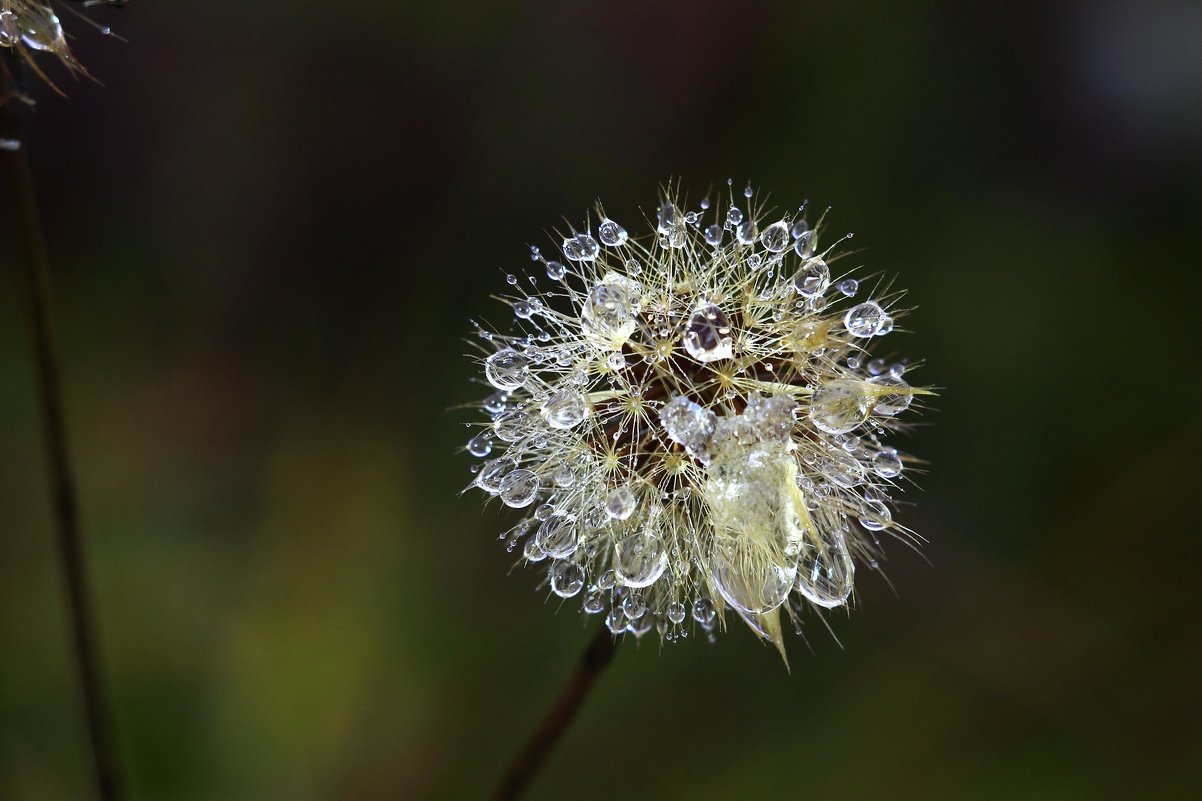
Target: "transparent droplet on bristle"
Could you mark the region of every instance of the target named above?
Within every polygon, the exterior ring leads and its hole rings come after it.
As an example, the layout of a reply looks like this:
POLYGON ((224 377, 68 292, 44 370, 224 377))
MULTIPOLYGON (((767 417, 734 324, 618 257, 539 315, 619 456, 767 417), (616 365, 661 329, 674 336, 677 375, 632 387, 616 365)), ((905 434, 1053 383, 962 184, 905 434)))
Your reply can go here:
POLYGON ((750 245, 757 241, 758 235, 758 228, 754 220, 748 219, 739 224, 735 229, 736 238, 742 245, 750 245))
POLYGON ((540 409, 541 414, 549 426, 556 429, 565 430, 573 428, 584 420, 588 413, 587 401, 579 390, 572 388, 565 388, 556 392, 546 401, 542 405, 540 409))
POLYGON ((583 587, 584 581, 584 571, 580 566, 572 562, 560 561, 552 565, 549 572, 552 592, 563 598, 570 598, 579 593, 583 587))
POLYGON ((716 428, 717 416, 711 411, 684 397, 676 397, 667 403, 661 410, 659 419, 670 439, 683 446, 690 455, 704 462, 708 460, 708 450, 716 428))
POLYGON ((498 389, 505 391, 512 391, 520 388, 524 383, 529 373, 530 359, 524 355, 510 348, 505 348, 489 356, 485 361, 485 373, 487 381, 498 389))
POLYGON ((886 373, 869 379, 869 383, 875 386, 897 388, 897 392, 877 395, 873 404, 872 409, 875 414, 883 416, 894 416, 905 412, 913 402, 913 395, 910 391, 910 386, 905 380, 890 373, 886 373))
POLYGON ((583 611, 587 614, 597 614, 605 610, 605 602, 603 596, 598 592, 592 592, 587 595, 582 606, 583 611))
POLYGON ((606 364, 609 369, 614 372, 622 371, 627 365, 626 358, 623 353, 619 351, 615 351, 608 356, 606 360, 606 364))
POLYGON ((874 301, 867 301, 848 310, 844 317, 844 324, 850 334, 857 337, 870 337, 877 334, 886 317, 884 310, 874 301))
POLYGON ((636 495, 630 486, 622 485, 611 490, 605 500, 604 506, 606 514, 613 520, 625 520, 631 517, 636 507, 637 501, 636 495))
POLYGON ((562 558, 572 553, 577 545, 577 528, 575 519, 569 516, 557 515, 548 519, 541 524, 535 535, 540 546, 551 558, 562 558))
POLYGON ((811 396, 809 416, 814 425, 821 430, 833 434, 848 433, 866 420, 868 414, 869 406, 868 397, 856 383, 848 381, 839 381, 819 387, 811 396))
POLYGON ((469 453, 473 456, 480 458, 488 456, 492 450, 492 432, 485 430, 472 437, 469 441, 467 447, 469 453))
POLYGON ((634 592, 629 592, 624 598, 621 604, 621 608, 626 617, 630 620, 636 619, 644 614, 647 610, 647 605, 641 594, 634 592))
POLYGON ((903 463, 896 451, 889 449, 880 451, 873 457, 872 464, 872 468, 874 473, 883 478, 890 479, 897 478, 903 471, 903 463))
POLYGON ((645 609, 643 613, 628 624, 628 630, 637 637, 641 637, 650 632, 655 623, 655 615, 649 609, 645 609))
POLYGON ((527 561, 532 563, 541 561, 547 558, 546 554, 533 536, 527 539, 523 548, 523 556, 527 561))
POLYGON ((780 221, 769 226, 760 234, 760 241, 764 248, 771 252, 776 253, 784 251, 790 243, 790 238, 788 225, 785 221, 780 221))
POLYGON ((528 506, 536 499, 540 486, 538 477, 532 470, 521 468, 512 471, 505 476, 501 482, 500 489, 500 497, 505 504, 514 508, 522 508, 528 506))
POLYGON ((616 584, 616 572, 612 569, 604 571, 598 578, 597 585, 599 589, 608 591, 614 588, 616 584))
POLYGON ((709 362, 732 357, 732 339, 730 322, 721 309, 713 303, 705 303, 695 309, 685 329, 682 340, 687 353, 699 362, 709 362))
POLYGON ((716 247, 721 243, 723 236, 723 230, 721 226, 713 223, 704 230, 704 238, 709 245, 716 247))
POLYGON ((714 586, 729 605, 746 615, 754 616, 778 608, 786 599, 796 577, 796 567, 775 562, 762 555, 749 555, 741 544, 728 541, 715 545, 711 563, 711 576, 714 586))
POLYGON ((514 466, 513 462, 509 459, 502 457, 485 462, 476 476, 475 482, 478 487, 496 496, 500 491, 502 479, 514 466))
POLYGON ((692 616, 694 620, 708 630, 714 625, 717 617, 717 613, 712 601, 707 598, 701 598, 694 603, 692 609, 692 616))
POLYGON ((800 296, 807 298, 813 298, 823 295, 830 283, 830 275, 828 266, 822 258, 809 258, 794 275, 791 280, 794 288, 800 296))
POLYGON ((549 278, 553 280, 562 280, 566 273, 566 267, 560 261, 548 261, 546 264, 546 273, 549 278))
POLYGON ((635 317, 641 309, 642 286, 635 280, 611 271, 598 283, 589 290, 581 311, 582 329, 600 345, 617 350, 636 328, 635 317))
POLYGON ((890 511, 882 501, 873 499, 865 501, 865 509, 858 519, 861 526, 869 531, 879 531, 891 524, 892 520, 890 511))
POLYGON ((565 257, 570 261, 583 262, 590 262, 595 260, 600 252, 600 247, 596 240, 589 234, 576 234, 563 240, 562 249, 565 257))
POLYGON ((653 584, 664 574, 668 561, 668 555, 659 536, 655 530, 648 526, 641 529, 615 544, 615 568, 619 581, 625 586, 635 588, 644 588, 653 584))
POLYGON ((797 589, 803 596, 816 605, 826 608, 833 608, 845 604, 853 588, 854 576, 854 564, 841 532, 833 528, 830 532, 808 531, 803 543, 797 571, 797 589))
POLYGON ((744 217, 742 210, 735 206, 731 206, 728 210, 726 220, 729 225, 734 226, 738 225, 743 221, 744 217))
POLYGON ((839 282, 836 288, 839 292, 845 296, 850 297, 854 296, 858 290, 859 286, 858 281, 852 277, 839 282))
POLYGON ((606 616, 605 623, 610 632, 615 635, 622 633, 626 628, 627 624, 627 620, 621 608, 615 607, 606 616))
POLYGON ((493 430, 496 437, 504 442, 513 443, 519 441, 529 431, 529 422, 526 413, 518 409, 514 409, 503 413, 493 422, 493 430))
POLYGON ((598 227, 598 237, 602 243, 608 246, 619 246, 625 244, 628 239, 628 234, 625 228, 610 219, 604 219, 598 227))
POLYGON ((666 614, 669 621, 674 624, 679 624, 683 622, 687 615, 687 611, 685 605, 679 602, 673 602, 667 607, 666 614))

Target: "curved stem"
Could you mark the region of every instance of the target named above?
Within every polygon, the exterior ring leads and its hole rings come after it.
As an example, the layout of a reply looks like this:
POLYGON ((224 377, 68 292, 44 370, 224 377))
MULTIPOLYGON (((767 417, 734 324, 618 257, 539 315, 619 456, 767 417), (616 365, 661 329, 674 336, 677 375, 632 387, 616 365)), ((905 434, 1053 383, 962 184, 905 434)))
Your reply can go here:
POLYGON ((492 801, 508 801, 519 798, 570 724, 592 686, 611 661, 616 647, 616 640, 603 623, 581 656, 579 664, 542 722, 509 766, 491 795, 492 801))
POLYGON ((30 164, 20 134, 19 118, 11 107, 11 94, 0 111, 0 160, 15 197, 24 249, 25 275, 30 304, 30 319, 59 559, 68 603, 70 632, 81 688, 99 798, 103 801, 115 801, 121 797, 120 773, 112 742, 99 660, 79 523, 76 483, 67 444, 56 337, 51 314, 51 279, 30 164))

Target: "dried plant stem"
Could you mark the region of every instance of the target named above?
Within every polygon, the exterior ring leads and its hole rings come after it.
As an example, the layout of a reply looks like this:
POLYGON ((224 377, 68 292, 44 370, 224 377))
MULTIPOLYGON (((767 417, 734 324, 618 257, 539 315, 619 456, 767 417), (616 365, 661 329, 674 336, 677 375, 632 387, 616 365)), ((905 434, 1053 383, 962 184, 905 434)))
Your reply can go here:
POLYGON ((0 152, 6 178, 14 194, 23 243, 26 281, 29 296, 31 327, 59 558, 68 602, 70 632, 79 677, 99 797, 103 801, 115 801, 121 797, 121 778, 112 740, 102 679, 79 525, 76 484, 67 444, 56 337, 51 315, 51 278, 30 163, 20 137, 19 122, 10 102, 0 109, 0 134, 9 142, 0 152))
POLYGON ((491 796, 493 801, 508 801, 519 798, 570 724, 592 686, 611 661, 616 647, 616 640, 605 625, 601 625, 597 633, 582 654, 579 664, 542 722, 510 765, 491 796))

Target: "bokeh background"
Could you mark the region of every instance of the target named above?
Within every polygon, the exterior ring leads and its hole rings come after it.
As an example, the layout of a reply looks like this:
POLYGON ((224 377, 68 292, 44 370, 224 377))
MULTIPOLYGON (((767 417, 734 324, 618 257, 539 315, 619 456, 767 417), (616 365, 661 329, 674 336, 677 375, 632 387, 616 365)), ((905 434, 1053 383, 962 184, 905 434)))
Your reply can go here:
MULTIPOLYGON (((925 361, 920 377, 945 389, 906 448, 932 462, 905 520, 932 540, 923 559, 897 546, 886 568, 897 593, 865 570, 858 611, 829 618, 841 645, 811 620, 810 648, 791 640, 792 672, 740 626, 714 644, 627 642, 529 795, 531 799, 1069 799, 1194 797, 1202 786, 1202 528, 1198 524, 1202 179, 1202 4, 1188 0, 1045 3, 641 2, 419 3, 214 0, 91 12, 130 39, 124 46, 63 15, 78 55, 107 86, 61 80, 69 100, 42 90, 27 142, 38 174, 53 262, 71 431, 118 736, 134 800, 482 798, 550 701, 597 622, 547 600, 496 539, 503 514, 459 493, 469 477, 462 416, 446 409, 482 396, 463 344, 470 316, 505 317, 489 297, 563 215, 578 219, 597 197, 618 220, 637 221, 670 176, 701 193, 729 177, 768 189, 780 204, 832 205, 833 230, 854 230, 868 266, 896 274, 918 308, 891 346, 925 361)), ((89 798, 88 761, 56 570, 11 207, 3 192, 0 271, 0 799, 39 801, 89 798)))

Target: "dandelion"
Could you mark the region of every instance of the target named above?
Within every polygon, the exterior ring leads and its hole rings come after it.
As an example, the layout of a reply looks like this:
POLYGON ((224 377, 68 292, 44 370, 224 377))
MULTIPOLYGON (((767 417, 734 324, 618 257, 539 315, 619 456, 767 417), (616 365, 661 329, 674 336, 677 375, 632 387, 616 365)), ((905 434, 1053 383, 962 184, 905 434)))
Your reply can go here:
POLYGON ((513 323, 501 333, 477 328, 482 373, 494 391, 481 405, 489 419, 475 428, 467 450, 480 459, 472 485, 525 515, 501 537, 544 575, 550 592, 604 618, 609 632, 642 635, 654 630, 666 641, 724 628, 734 614, 784 655, 782 616, 798 627, 805 608, 829 609, 853 604, 856 565, 877 567, 882 533, 913 543, 918 537, 893 518, 893 500, 913 464, 889 440, 926 390, 910 385, 907 361, 888 362, 868 352, 904 315, 900 292, 838 274, 837 243, 821 248, 825 215, 811 227, 804 206, 790 214, 770 211, 751 189, 723 204, 704 199, 691 210, 677 188, 668 187, 648 236, 634 236, 597 206, 595 218, 563 233, 558 253, 530 249, 542 275, 508 276, 513 323))
MULTIPOLYGON (((37 56, 44 53, 52 55, 72 74, 92 77, 71 52, 60 20, 51 4, 31 0, 0 0, 0 52, 4 57, 4 63, 18 84, 22 83, 21 75, 23 67, 27 66, 50 86, 59 91, 38 63, 37 56)), ((105 35, 112 35, 111 28, 95 23, 72 6, 88 7, 98 5, 117 7, 125 5, 128 0, 74 0, 58 4, 105 35)))

